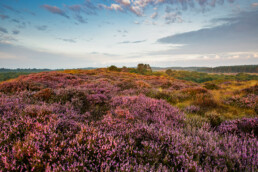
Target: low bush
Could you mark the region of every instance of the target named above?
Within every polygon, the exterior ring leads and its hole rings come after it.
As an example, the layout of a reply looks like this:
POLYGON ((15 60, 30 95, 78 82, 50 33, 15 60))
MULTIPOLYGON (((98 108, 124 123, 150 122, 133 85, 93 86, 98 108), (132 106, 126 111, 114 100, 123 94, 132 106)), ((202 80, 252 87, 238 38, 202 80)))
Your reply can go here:
POLYGON ((219 127, 218 130, 219 132, 225 134, 223 133, 228 133, 243 134, 241 133, 250 134, 255 134, 253 135, 258 136, 258 118, 256 117, 254 118, 244 118, 235 120, 227 121, 223 122, 219 127))
POLYGON ((219 86, 213 83, 205 83, 204 87, 207 89, 212 90, 218 90, 219 88, 219 86))
POLYGON ((212 127, 218 127, 224 120, 222 116, 216 112, 214 111, 210 111, 212 112, 207 112, 206 111, 205 116, 209 121, 212 127))
POLYGON ((198 94, 195 99, 194 101, 194 105, 198 106, 204 110, 209 109, 213 109, 219 106, 218 102, 214 100, 212 96, 208 94, 198 94))
POLYGON ((112 65, 106 69, 108 69, 108 70, 112 71, 121 72, 121 71, 122 70, 117 67, 113 65, 112 65))

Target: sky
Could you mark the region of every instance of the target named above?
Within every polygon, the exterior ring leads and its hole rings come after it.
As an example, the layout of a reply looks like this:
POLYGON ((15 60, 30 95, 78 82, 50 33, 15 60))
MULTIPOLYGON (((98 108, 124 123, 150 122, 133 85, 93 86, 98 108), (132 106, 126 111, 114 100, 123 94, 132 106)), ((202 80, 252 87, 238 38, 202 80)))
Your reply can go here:
POLYGON ((119 67, 126 66, 132 67, 140 63, 146 63, 156 67, 191 66, 207 66, 212 67, 217 66, 258 64, 258 0, 252 0, 0 0, 0 68, 48 68, 52 69, 67 68, 104 67, 115 65, 119 67))

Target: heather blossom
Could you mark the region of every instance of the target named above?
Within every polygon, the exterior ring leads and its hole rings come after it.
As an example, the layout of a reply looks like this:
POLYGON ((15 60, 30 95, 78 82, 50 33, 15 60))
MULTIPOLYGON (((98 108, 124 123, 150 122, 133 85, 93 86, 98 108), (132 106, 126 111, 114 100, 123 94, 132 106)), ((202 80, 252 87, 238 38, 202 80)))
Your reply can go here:
MULTIPOLYGON (((209 122, 204 120, 198 125, 191 125, 194 121, 189 120, 183 111, 169 103, 168 99, 161 96, 157 99, 151 97, 158 96, 152 92, 162 86, 165 91, 167 98, 174 94, 176 98, 189 93, 194 94, 208 91, 198 88, 191 90, 186 88, 186 83, 172 83, 175 81, 152 76, 128 75, 118 76, 115 72, 105 73, 101 70, 84 72, 80 71, 76 74, 53 72, 34 74, 21 77, 13 81, 0 84, 0 171, 257 171, 258 163, 257 118, 245 118, 224 122, 214 129, 209 122), (127 77, 131 77, 132 84, 120 83, 127 77), (136 82, 137 88, 132 77, 143 80, 143 82, 136 82), (184 91, 180 92, 181 87, 184 91)), ((200 110, 199 106, 191 105, 183 110, 188 113, 196 113, 200 110)))

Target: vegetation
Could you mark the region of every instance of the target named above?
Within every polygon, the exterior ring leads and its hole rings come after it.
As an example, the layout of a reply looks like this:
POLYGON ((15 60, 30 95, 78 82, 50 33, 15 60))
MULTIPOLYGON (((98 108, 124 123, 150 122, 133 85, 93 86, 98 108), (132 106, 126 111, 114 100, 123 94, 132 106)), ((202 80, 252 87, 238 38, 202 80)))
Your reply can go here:
POLYGON ((0 171, 181 171, 258 171, 257 147, 258 141, 258 109, 258 80, 243 81, 234 79, 230 80, 212 80, 204 83, 200 83, 177 79, 169 73, 159 72, 151 72, 148 65, 139 65, 136 69, 123 67, 119 69, 113 65, 107 69, 85 70, 67 70, 36 73, 18 77, 18 78, 0 83, 0 171))
POLYGON ((223 80, 236 80, 243 81, 254 80, 258 80, 258 75, 249 75, 251 74, 240 73, 236 75, 232 75, 216 74, 211 74, 198 72, 184 71, 179 71, 168 69, 167 71, 166 69, 166 74, 172 77, 183 80, 191 81, 199 83, 208 82, 206 81, 223 80))
POLYGON ((217 73, 258 73, 258 65, 243 65, 239 66, 223 66, 211 68, 202 68, 196 70, 202 72, 217 73))
POLYGON ((122 70, 117 67, 113 65, 112 64, 109 68, 108 66, 108 70, 113 71, 121 72, 120 71, 122 70))
POLYGON ((190 71, 202 72, 209 73, 258 73, 258 65, 240 65, 238 66, 228 66, 210 67, 169 67, 167 68, 153 67, 153 70, 157 71, 171 69, 171 70, 190 71))
POLYGON ((31 73, 36 73, 46 71, 51 71, 48 69, 10 69, 0 68, 0 82, 3 81, 5 81, 11 79, 16 78, 21 75, 27 75, 31 73))

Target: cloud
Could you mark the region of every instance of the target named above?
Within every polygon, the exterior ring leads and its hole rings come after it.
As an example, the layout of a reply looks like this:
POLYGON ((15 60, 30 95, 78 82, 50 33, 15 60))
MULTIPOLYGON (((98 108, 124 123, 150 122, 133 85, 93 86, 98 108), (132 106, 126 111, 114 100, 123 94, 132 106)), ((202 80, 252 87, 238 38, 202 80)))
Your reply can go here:
POLYGON ((93 51, 95 52, 91 52, 90 54, 95 55, 103 55, 113 57, 119 56, 117 54, 113 54, 107 53, 99 52, 93 51))
POLYGON ((43 8, 48 11, 54 14, 60 15, 66 18, 70 18, 69 17, 64 11, 59 8, 55 6, 51 6, 46 4, 41 6, 43 7, 41 8, 43 8))
POLYGON ((36 29, 40 31, 44 31, 47 30, 47 26, 46 25, 42 25, 40 26, 36 26, 36 29))
POLYGON ((121 6, 117 4, 111 4, 111 6, 109 8, 112 10, 119 11, 117 10, 122 11, 123 10, 121 6))
POLYGON ((89 0, 85 0, 83 4, 82 5, 83 12, 89 15, 95 15, 96 14, 96 10, 99 9, 89 0))
POLYGON ((0 27, 0 32, 7 33, 8 33, 7 29, 6 29, 2 27, 0 27))
POLYGON ((132 6, 131 8, 130 6, 130 11, 137 15, 138 16, 142 16, 143 14, 143 10, 141 8, 136 6, 132 6))
POLYGON ((10 6, 6 5, 2 5, 2 7, 16 13, 20 13, 21 12, 17 10, 10 6))
POLYGON ((151 15, 152 20, 153 19, 157 18, 158 14, 159 13, 155 12, 151 15))
POLYGON ((83 24, 87 23, 87 20, 82 17, 81 15, 77 14, 75 17, 76 20, 81 23, 85 23, 83 24))
POLYGON ((146 42, 146 40, 139 40, 137 41, 127 41, 119 42, 119 44, 136 44, 146 42))
MULTIPOLYGON (((18 26, 18 28, 22 29, 27 27, 25 26, 27 25, 26 22, 20 22, 18 26)), ((29 22, 28 24, 30 24, 29 22)))
MULTIPOLYGON (((66 5, 64 5, 69 11, 73 13, 73 15, 74 19, 83 24, 87 23, 87 19, 83 16, 86 14, 87 15, 95 15, 97 14, 96 10, 97 12, 98 7, 89 0, 85 0, 82 4, 66 5)), ((103 8, 102 6, 101 8, 103 8)))
POLYGON ((13 30, 12 33, 15 35, 17 35, 21 32, 17 30, 13 30))
POLYGON ((23 11, 33 16, 37 16, 36 15, 33 11, 31 11, 28 9, 24 9, 23 11))
POLYGON ((111 65, 114 61, 118 59, 118 58, 114 60, 114 55, 103 53, 94 54, 88 53, 76 54, 58 53, 50 52, 39 49, 33 49, 15 45, 2 43, 0 41, 0 67, 11 68, 48 68, 52 69, 69 68, 81 68, 93 66, 98 66, 96 67, 111 65))
POLYGON ((82 6, 80 5, 72 5, 67 7, 72 11, 77 12, 81 12, 82 8, 82 6))
POLYGON ((96 14, 96 10, 99 8, 89 0, 85 0, 82 4, 78 4, 70 5, 71 6, 65 5, 65 7, 66 7, 71 11, 75 13, 83 13, 89 15, 94 15, 96 14))
POLYGON ((3 20, 10 18, 9 17, 9 16, 2 14, 0 14, 0 18, 3 20))
POLYGON ((71 64, 72 61, 67 59, 64 55, 59 54, 49 53, 42 51, 34 50, 20 46, 18 46, 10 44, 2 43, 0 42, 0 52, 1 67, 15 68, 19 67, 24 68, 34 67, 39 68, 46 67, 50 68, 54 68, 61 64, 71 64), (13 58, 8 58, 8 56, 13 58))
POLYGON ((131 4, 130 0, 116 0, 116 2, 120 4, 125 6, 129 6, 131 4))
POLYGON ((136 0, 132 1, 128 0, 115 0, 121 7, 127 11, 130 11, 138 16, 143 16, 145 8, 151 5, 152 6, 154 6, 154 8, 157 8, 157 6, 167 5, 175 7, 179 10, 196 9, 203 10, 201 11, 206 11, 207 9, 215 7, 217 5, 223 5, 225 1, 229 3, 232 3, 236 0, 136 0))
POLYGON ((74 39, 66 39, 62 38, 58 38, 56 39, 61 40, 65 42, 72 43, 76 43, 76 40, 74 39))
POLYGON ((183 18, 182 20, 180 13, 181 14, 180 12, 168 12, 170 13, 166 13, 164 17, 165 19, 166 24, 178 23, 182 23, 183 22, 183 18))
POLYGON ((122 33, 128 33, 128 31, 126 30, 117 30, 117 32, 122 33))
POLYGON ((0 43, 9 44, 13 44, 11 43, 16 42, 19 41, 11 36, 8 36, 4 35, 4 36, 0 34, 0 43))
POLYGON ((105 4, 103 4, 98 5, 102 8, 110 10, 119 11, 123 11, 123 8, 118 4, 112 4, 109 6, 103 5, 105 4))
POLYGON ((200 9, 200 8, 203 9, 207 8, 214 7, 217 5, 223 5, 224 3, 225 2, 232 3, 236 0, 195 0, 197 1, 191 0, 161 0, 157 0, 161 3, 163 3, 169 5, 180 5, 182 10, 186 10, 191 8, 200 9))
POLYGON ((258 10, 254 10, 256 11, 242 12, 235 16, 230 18, 217 19, 221 21, 225 20, 224 24, 210 28, 206 28, 195 31, 188 32, 169 36, 159 39, 158 42, 168 44, 178 44, 183 46, 175 50, 170 50, 166 53, 198 53, 196 54, 203 53, 214 53, 235 52, 239 52, 258 51, 258 10))
POLYGON ((20 21, 16 19, 12 19, 11 21, 16 23, 20 23, 20 21))
POLYGON ((258 3, 254 3, 253 2, 252 7, 258 7, 258 3))

